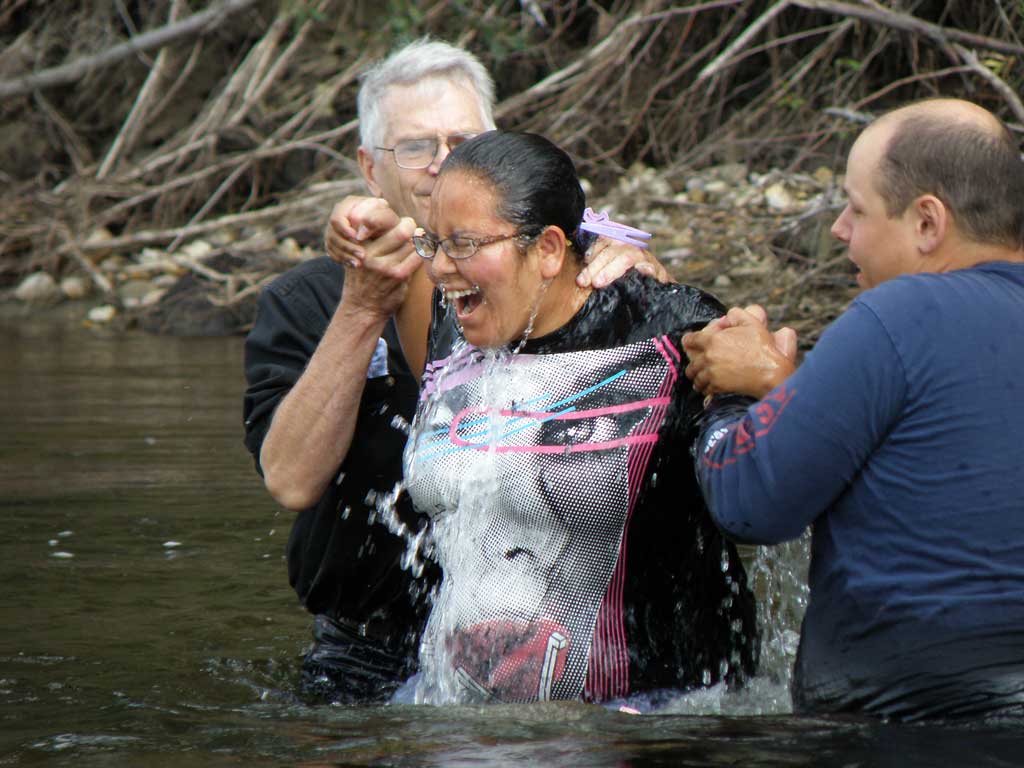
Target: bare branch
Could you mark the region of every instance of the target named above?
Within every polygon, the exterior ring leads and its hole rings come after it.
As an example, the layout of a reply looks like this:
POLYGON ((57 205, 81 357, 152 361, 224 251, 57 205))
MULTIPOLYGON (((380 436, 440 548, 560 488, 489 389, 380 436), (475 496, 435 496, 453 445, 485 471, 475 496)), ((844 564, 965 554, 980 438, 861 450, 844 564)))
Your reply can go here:
MULTIPOLYGON (((150 105, 156 96, 156 89, 167 68, 168 51, 166 47, 161 49, 148 76, 119 132, 96 173, 97 181, 107 177, 123 153, 130 151, 138 132, 140 125, 146 118, 150 105)), ((168 21, 173 24, 181 11, 183 0, 173 0, 168 21)))
POLYGON ((1012 88, 992 70, 981 63, 975 54, 959 44, 952 45, 959 56, 964 60, 968 67, 993 87, 1003 98, 1018 119, 1024 122, 1024 104, 1012 88))
POLYGON ((748 26, 743 32, 697 75, 696 82, 699 83, 713 76, 730 63, 736 53, 748 44, 750 40, 754 37, 777 16, 789 7, 789 0, 780 0, 748 26))
POLYGON ((143 34, 102 53, 80 59, 71 63, 0 83, 0 100, 76 81, 96 70, 109 66, 137 53, 162 47, 177 40, 196 34, 205 34, 214 28, 229 15, 253 5, 257 0, 225 0, 218 5, 193 15, 182 21, 143 34))
POLYGON ((888 10, 876 4, 870 6, 854 4, 832 0, 791 0, 792 4, 809 10, 824 11, 885 25, 905 31, 920 34, 941 43, 952 41, 964 43, 984 49, 1020 55, 1024 53, 1024 46, 952 28, 944 27, 915 17, 908 14, 888 10))
POLYGON ((325 186, 317 190, 310 190, 308 194, 297 200, 240 214, 232 214, 188 227, 153 231, 142 231, 93 243, 83 241, 66 243, 58 251, 62 255, 77 247, 82 253, 98 250, 124 251, 146 246, 171 242, 180 236, 186 239, 218 230, 282 219, 299 212, 312 210, 318 216, 324 211, 327 204, 362 188, 362 180, 349 180, 325 186))

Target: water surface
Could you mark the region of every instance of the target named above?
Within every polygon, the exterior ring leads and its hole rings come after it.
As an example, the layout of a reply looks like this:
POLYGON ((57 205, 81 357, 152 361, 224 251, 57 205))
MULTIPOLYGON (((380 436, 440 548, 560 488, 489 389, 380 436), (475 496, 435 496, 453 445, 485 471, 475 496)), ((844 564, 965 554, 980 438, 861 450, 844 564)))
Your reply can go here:
POLYGON ((659 714, 635 716, 577 703, 453 708, 309 706, 293 694, 310 624, 287 584, 283 551, 291 518, 265 495, 241 442, 242 339, 183 339, 97 332, 56 313, 41 319, 5 306, 0 314, 0 418, 0 584, 0 765, 153 766, 201 765, 414 766, 1021 765, 1024 737, 1016 727, 997 724, 898 726, 857 719, 800 718, 785 714, 777 679, 767 679, 746 699, 717 696, 680 700, 659 714))

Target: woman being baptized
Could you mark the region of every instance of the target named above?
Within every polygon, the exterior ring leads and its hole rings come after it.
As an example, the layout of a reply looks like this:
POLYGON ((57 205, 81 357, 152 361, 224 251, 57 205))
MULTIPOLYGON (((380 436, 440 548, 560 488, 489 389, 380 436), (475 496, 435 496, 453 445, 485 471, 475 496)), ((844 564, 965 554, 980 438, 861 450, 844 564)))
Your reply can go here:
MULTIPOLYGON (((538 135, 492 131, 458 146, 443 164, 431 198, 430 230, 413 239, 443 300, 435 307, 420 403, 406 454, 406 483, 415 506, 430 516, 429 548, 444 572, 423 640, 416 700, 430 703, 564 699, 602 701, 662 690, 676 691, 742 680, 752 673, 759 652, 754 601, 736 548, 721 536, 708 515, 694 476, 691 447, 705 407, 683 372, 686 362, 677 340, 724 313, 722 305, 708 294, 686 285, 664 285, 635 271, 602 290, 580 288, 575 279, 591 235, 581 227, 586 202, 573 163, 563 151, 538 135)), ((712 409, 740 407, 746 402, 717 397, 712 409)))

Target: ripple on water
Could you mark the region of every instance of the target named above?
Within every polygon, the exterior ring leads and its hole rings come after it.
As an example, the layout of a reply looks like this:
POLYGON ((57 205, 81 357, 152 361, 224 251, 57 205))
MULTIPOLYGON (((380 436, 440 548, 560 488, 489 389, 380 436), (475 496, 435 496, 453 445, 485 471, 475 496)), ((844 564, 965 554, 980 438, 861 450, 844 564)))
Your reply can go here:
POLYGON ((135 744, 143 740, 139 737, 126 735, 98 734, 61 733, 33 743, 31 748, 49 752, 58 752, 78 748, 107 750, 112 749, 120 749, 127 745, 135 744))

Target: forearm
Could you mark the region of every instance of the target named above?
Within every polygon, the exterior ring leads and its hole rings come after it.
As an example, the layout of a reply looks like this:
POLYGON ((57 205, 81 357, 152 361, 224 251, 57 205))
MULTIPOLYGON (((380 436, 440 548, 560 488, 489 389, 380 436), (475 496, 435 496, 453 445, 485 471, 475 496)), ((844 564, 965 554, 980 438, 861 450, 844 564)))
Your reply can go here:
POLYGON ((763 467, 757 465, 757 457, 744 455, 752 442, 750 424, 745 413, 731 413, 724 418, 710 419, 702 431, 696 444, 695 467, 699 483, 710 513, 716 525, 732 540, 745 544, 775 544, 799 536, 806 523, 800 516, 794 516, 787 507, 792 497, 777 495, 771 483, 767 483, 763 467), (745 433, 742 438, 738 438, 738 429, 745 433), (737 443, 746 447, 738 448, 737 443))
POLYGON ((784 384, 750 407, 740 420, 724 424, 711 418, 704 423, 698 449, 697 470, 703 493, 717 525, 736 540, 758 543, 775 543, 798 537, 804 528, 834 505, 862 473, 900 414, 907 387, 900 357, 888 334, 873 313, 855 305, 825 331, 812 353, 784 384))
POLYGON ((267 489, 281 505, 297 511, 309 507, 317 501, 333 478, 349 449, 357 420, 368 369, 378 341, 387 321, 387 317, 357 309, 343 299, 301 377, 276 410, 260 452, 260 461, 267 489))

